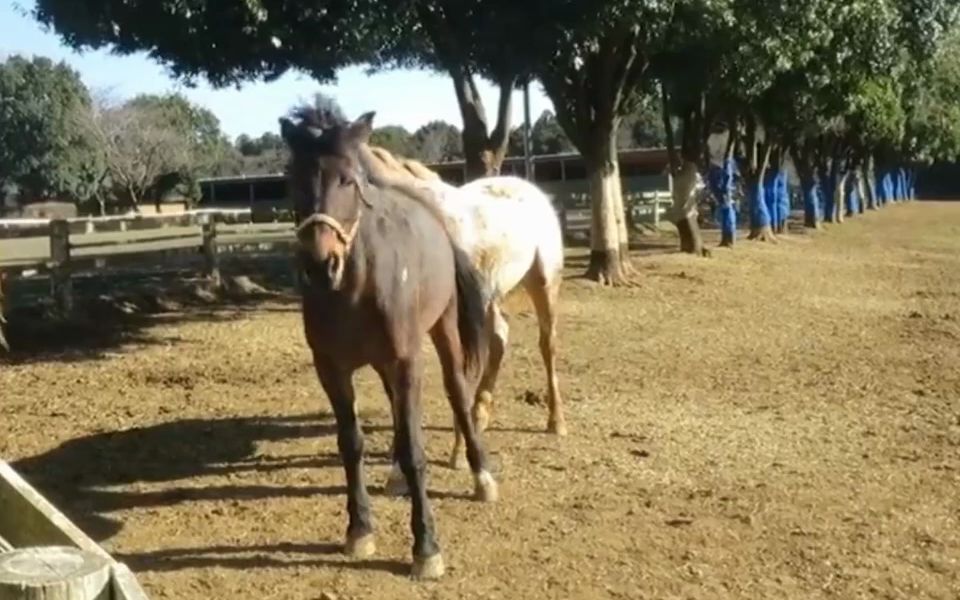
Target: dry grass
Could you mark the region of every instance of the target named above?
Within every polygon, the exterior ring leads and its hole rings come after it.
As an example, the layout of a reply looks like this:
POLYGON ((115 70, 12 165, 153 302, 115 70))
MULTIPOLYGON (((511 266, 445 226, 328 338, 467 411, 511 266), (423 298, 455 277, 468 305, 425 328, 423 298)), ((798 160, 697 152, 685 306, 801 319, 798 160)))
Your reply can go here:
MULTIPOLYGON (((241 314, 238 318, 159 325, 149 330, 150 344, 128 347, 97 361, 0 366, 1 456, 24 459, 17 465, 134 569, 153 598, 316 598, 328 591, 340 598, 959 598, 960 580, 960 202, 893 206, 812 235, 791 235, 775 245, 741 242, 734 251, 714 250, 712 260, 671 254, 638 258, 639 286, 608 291, 573 278, 564 290, 561 372, 572 436, 562 440, 545 435, 546 410, 534 400, 544 387, 532 312, 523 296, 511 299, 512 338, 488 443, 501 467, 502 499, 496 506, 472 503, 470 476, 441 467, 452 439, 432 354, 427 388, 431 489, 449 574, 437 584, 414 584, 405 577, 410 547, 408 502, 374 496, 379 552, 373 561, 354 563, 336 553, 346 525, 342 481, 329 410, 312 373, 295 308, 241 314)), ((386 477, 389 416, 379 385, 365 372, 357 385, 368 433, 370 485, 377 491, 386 477)))

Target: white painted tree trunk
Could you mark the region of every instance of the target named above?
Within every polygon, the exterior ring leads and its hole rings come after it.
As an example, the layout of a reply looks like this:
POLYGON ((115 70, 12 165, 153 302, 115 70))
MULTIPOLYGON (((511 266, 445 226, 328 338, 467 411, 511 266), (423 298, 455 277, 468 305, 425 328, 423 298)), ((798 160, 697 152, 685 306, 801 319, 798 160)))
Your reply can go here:
POLYGON ((849 176, 849 172, 844 172, 838 180, 834 193, 834 223, 844 223, 844 215, 846 208, 846 183, 849 176))
POLYGON ((679 171, 672 176, 673 180, 671 193, 673 202, 670 212, 670 219, 677 227, 681 243, 681 250, 686 253, 701 254, 703 250, 699 227, 697 223, 698 211, 696 202, 697 198, 697 184, 699 180, 696 164, 689 161, 685 161, 679 171))
POLYGON ((589 174, 591 201, 591 256, 587 276, 605 285, 615 285, 622 282, 624 277, 622 249, 626 244, 626 228, 619 171, 615 159, 612 168, 595 168, 589 174))

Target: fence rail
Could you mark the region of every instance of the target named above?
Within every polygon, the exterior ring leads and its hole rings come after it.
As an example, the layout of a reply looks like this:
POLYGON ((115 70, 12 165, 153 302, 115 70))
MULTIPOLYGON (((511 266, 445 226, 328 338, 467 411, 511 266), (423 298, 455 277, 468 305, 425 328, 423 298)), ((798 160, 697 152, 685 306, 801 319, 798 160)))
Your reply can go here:
POLYGON ((50 276, 51 293, 57 310, 65 314, 73 309, 73 276, 78 273, 131 262, 141 265, 146 261, 157 263, 163 261, 163 257, 175 254, 202 255, 204 274, 215 281, 219 280, 219 252, 224 251, 235 252, 289 243, 294 239, 292 221, 267 223, 252 223, 249 209, 227 210, 200 210, 168 215, 75 218, 50 220, 24 219, 0 220, 0 269, 22 274, 44 273, 50 276))

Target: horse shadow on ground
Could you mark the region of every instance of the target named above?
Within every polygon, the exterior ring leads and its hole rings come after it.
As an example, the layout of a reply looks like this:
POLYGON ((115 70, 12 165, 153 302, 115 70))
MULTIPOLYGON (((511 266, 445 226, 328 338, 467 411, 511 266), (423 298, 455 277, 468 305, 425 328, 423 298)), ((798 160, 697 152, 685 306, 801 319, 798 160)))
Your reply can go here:
MULTIPOLYGON (((156 509, 196 501, 242 502, 273 498, 346 497, 345 486, 290 485, 230 482, 233 476, 254 473, 269 474, 289 469, 343 468, 338 453, 323 455, 303 454, 272 456, 258 453, 258 445, 263 442, 336 436, 336 424, 331 414, 305 414, 288 416, 263 416, 210 419, 187 419, 118 431, 102 432, 69 440, 42 454, 21 459, 11 464, 19 473, 93 539, 100 543, 117 535, 125 525, 114 513, 132 509, 156 509), (211 485, 191 484, 191 480, 206 476, 226 476, 228 483, 211 485)), ((212 566, 237 569, 259 567, 332 566, 406 573, 410 567, 394 561, 376 560, 343 562, 340 543, 297 544, 280 542, 259 546, 232 546, 212 544, 201 548, 168 548, 140 553, 115 553, 116 558, 128 564, 135 571, 165 571, 212 566)), ((386 452, 367 452, 366 465, 388 465, 390 461, 386 452)), ((469 495, 431 491, 431 497, 465 499, 469 495)), ((391 429, 391 425, 375 424, 362 427, 367 434, 391 429)), ((367 480, 370 495, 383 495, 383 487, 367 480)))

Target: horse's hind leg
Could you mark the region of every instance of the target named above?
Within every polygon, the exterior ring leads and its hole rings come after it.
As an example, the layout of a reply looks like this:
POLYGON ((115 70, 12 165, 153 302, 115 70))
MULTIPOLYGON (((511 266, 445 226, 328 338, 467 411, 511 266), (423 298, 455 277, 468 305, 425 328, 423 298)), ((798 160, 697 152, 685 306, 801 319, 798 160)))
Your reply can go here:
POLYGON ((426 461, 422 437, 420 400, 422 368, 419 357, 402 360, 395 367, 395 412, 396 418, 395 451, 410 491, 412 507, 411 525, 414 538, 412 576, 418 579, 436 579, 444 574, 444 565, 435 534, 435 525, 426 491, 426 461))
POLYGON ((497 301, 490 306, 490 326, 492 330, 489 337, 489 351, 487 364, 480 382, 473 410, 474 421, 479 431, 484 432, 488 426, 493 407, 493 394, 501 365, 506 349, 509 333, 509 326, 497 301))
POLYGON ((350 371, 346 372, 314 355, 314 364, 322 386, 328 397, 336 417, 338 448, 345 471, 347 483, 347 507, 349 518, 344 552, 351 556, 363 558, 373 555, 375 548, 370 507, 370 500, 365 486, 363 468, 364 440, 357 418, 354 405, 355 400, 350 371))
POLYGON ((466 456, 475 480, 475 494, 478 499, 491 502, 498 499, 498 486, 487 468, 487 456, 470 416, 470 409, 472 394, 464 370, 464 362, 459 334, 457 327, 457 314, 455 310, 448 310, 433 329, 431 335, 441 363, 444 385, 454 416, 457 429, 461 432, 466 446, 466 456))
POLYGON ((562 279, 559 274, 552 276, 544 272, 543 262, 538 257, 533 268, 524 280, 524 285, 534 305, 537 315, 539 327, 539 345, 547 376, 549 417, 547 428, 549 432, 562 436, 568 434, 563 411, 558 376, 556 370, 556 350, 557 306, 559 298, 559 289, 562 279))
MULTIPOLYGON (((475 399, 472 411, 473 422, 478 430, 482 433, 488 427, 493 408, 493 396, 499 371, 506 349, 509 332, 509 326, 503 314, 498 302, 492 302, 488 311, 487 334, 489 342, 488 349, 488 357, 475 399)), ((450 466, 455 469, 464 468, 463 437, 455 416, 453 426, 455 434, 454 446, 451 452, 450 466)))

